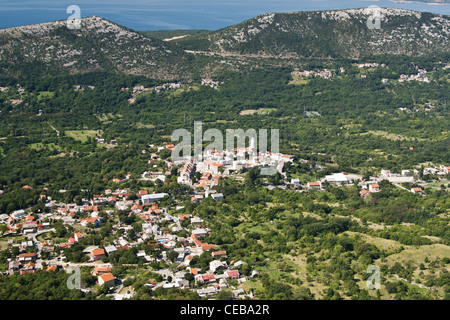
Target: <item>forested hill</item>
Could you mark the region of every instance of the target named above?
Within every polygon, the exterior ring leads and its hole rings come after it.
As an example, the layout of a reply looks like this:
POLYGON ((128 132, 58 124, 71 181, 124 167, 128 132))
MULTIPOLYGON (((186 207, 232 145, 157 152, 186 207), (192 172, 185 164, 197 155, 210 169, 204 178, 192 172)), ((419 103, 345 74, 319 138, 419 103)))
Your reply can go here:
POLYGON ((99 69, 134 74, 146 75, 159 78, 170 78, 181 73, 185 62, 185 52, 178 47, 162 41, 150 38, 102 18, 101 17, 83 18, 80 30, 72 30, 67 27, 65 20, 0 30, 0 73, 9 75, 28 74, 47 74, 64 71, 71 72, 85 72, 99 69))
POLYGON ((381 54, 393 54, 422 55, 434 52, 444 52, 450 50, 450 16, 398 9, 374 8, 357 9, 265 14, 230 27, 222 29, 208 35, 183 39, 178 42, 194 50, 206 50, 218 52, 267 55, 272 56, 358 58, 364 55, 381 54), (380 18, 380 29, 374 28, 368 28, 367 21, 376 22, 370 18, 377 14, 380 18))
MULTIPOLYGON (((82 73, 97 70, 101 70, 140 75, 161 79, 188 78, 198 75, 207 76, 219 70, 241 68, 239 59, 244 56, 249 59, 264 57, 284 58, 275 60, 281 64, 288 56, 296 59, 309 58, 342 58, 357 59, 368 55, 387 54, 399 54, 417 56, 450 51, 450 16, 396 9, 379 9, 380 29, 368 29, 367 22, 375 12, 371 8, 359 9, 266 14, 214 32, 194 31, 184 38, 184 33, 171 41, 165 41, 147 36, 146 32, 137 32, 98 17, 83 18, 81 29, 72 30, 66 27, 66 20, 0 30, 0 74, 4 76, 24 76, 28 77, 64 73, 82 73), (187 49, 204 52, 208 54, 190 54, 187 49), (211 53, 224 53, 212 57, 211 53)), ((261 66, 260 62, 250 61, 261 66)))

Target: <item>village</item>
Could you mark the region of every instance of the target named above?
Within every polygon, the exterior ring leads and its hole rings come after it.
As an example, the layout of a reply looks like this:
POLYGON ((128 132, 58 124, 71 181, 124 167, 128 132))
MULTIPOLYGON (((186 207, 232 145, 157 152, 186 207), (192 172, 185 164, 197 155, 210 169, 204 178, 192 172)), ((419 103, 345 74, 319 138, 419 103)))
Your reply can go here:
MULTIPOLYGON (((23 236, 23 241, 8 240, 8 245, 16 249, 16 255, 9 260, 7 274, 18 274, 23 275, 41 270, 53 272, 75 266, 92 267, 91 274, 96 277, 99 286, 107 285, 110 289, 109 295, 115 299, 132 298, 132 289, 124 292, 123 279, 115 277, 112 272, 114 265, 106 259, 117 253, 139 247, 136 255, 144 267, 153 263, 176 263, 176 268, 161 268, 154 272, 161 275, 163 281, 146 283, 152 290, 177 288, 196 291, 200 297, 212 296, 229 287, 235 298, 257 298, 252 291, 248 292, 237 286, 259 275, 255 269, 245 277, 238 269, 246 262, 229 260, 226 253, 219 245, 202 240, 213 232, 200 217, 177 212, 184 207, 169 208, 159 205, 163 200, 174 197, 167 193, 149 193, 146 189, 135 193, 119 186, 133 178, 129 173, 125 178, 112 179, 117 188, 104 190, 103 194, 95 194, 89 199, 82 199, 81 203, 58 203, 43 192, 40 199, 45 201, 46 212, 33 212, 29 209, 16 210, 9 214, 0 214, 0 222, 8 227, 3 236, 23 236), (117 237, 110 243, 88 245, 83 251, 87 261, 79 263, 67 261, 63 251, 84 239, 86 232, 102 228, 104 216, 115 222, 112 227, 117 237), (55 234, 55 225, 60 224, 65 227, 76 231, 65 236, 64 242, 43 239, 46 233, 55 234), (133 227, 114 217, 121 212, 130 217, 136 217, 143 229, 131 237, 128 232, 133 227), (195 258, 206 254, 212 257, 207 271, 192 267, 190 263, 195 258), (142 250, 143 246, 152 250, 142 250)), ((242 173, 252 168, 272 168, 284 178, 281 185, 266 185, 267 188, 291 189, 297 192, 323 191, 329 185, 343 187, 357 184, 361 187, 360 196, 364 198, 381 191, 380 182, 385 180, 406 191, 425 196, 424 188, 428 182, 420 180, 418 169, 402 170, 400 174, 381 169, 380 175, 364 180, 362 175, 339 172, 302 184, 300 179, 287 180, 284 166, 295 161, 309 162, 287 154, 267 152, 257 152, 254 140, 250 140, 250 147, 224 151, 208 150, 201 159, 187 157, 174 163, 166 159, 164 170, 154 172, 146 170, 139 179, 164 182, 172 167, 179 167, 177 183, 191 188, 191 202, 195 204, 209 197, 216 201, 224 201, 224 195, 215 191, 220 179, 239 178, 242 173), (415 186, 408 190, 403 185, 408 183, 415 186)), ((437 175, 441 181, 448 182, 449 165, 424 167, 422 175, 437 175)), ((164 150, 173 150, 175 145, 165 142, 161 146, 149 145, 158 152, 150 154, 148 163, 151 171, 160 160, 159 153, 164 150)), ((88 291, 93 289, 79 288, 88 291)))

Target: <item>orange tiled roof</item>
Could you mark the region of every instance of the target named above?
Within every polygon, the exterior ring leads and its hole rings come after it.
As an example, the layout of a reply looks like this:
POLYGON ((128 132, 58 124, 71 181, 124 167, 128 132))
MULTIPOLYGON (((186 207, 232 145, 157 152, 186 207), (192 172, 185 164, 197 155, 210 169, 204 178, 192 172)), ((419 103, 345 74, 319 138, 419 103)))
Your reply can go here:
POLYGON ((104 282, 106 282, 114 280, 115 278, 112 273, 107 273, 105 274, 100 276, 104 282))
POLYGON ((105 253, 104 249, 96 249, 92 251, 92 254, 93 256, 104 255, 105 253))

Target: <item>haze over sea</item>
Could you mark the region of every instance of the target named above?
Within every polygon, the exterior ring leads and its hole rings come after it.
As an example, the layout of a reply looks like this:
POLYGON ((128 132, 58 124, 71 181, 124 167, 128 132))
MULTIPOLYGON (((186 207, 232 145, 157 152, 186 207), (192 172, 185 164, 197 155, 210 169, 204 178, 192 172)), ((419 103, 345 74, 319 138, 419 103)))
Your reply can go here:
POLYGON ((450 15, 450 4, 436 5, 412 2, 408 3, 400 3, 389 0, 345 0, 341 1, 323 0, 193 0, 131 0, 127 1, 108 0, 20 0, 8 1, 0 0, 0 28, 5 28, 66 19, 72 14, 65 11, 69 5, 78 5, 81 10, 81 17, 97 15, 132 29, 139 30, 204 29, 215 30, 229 26, 268 12, 282 12, 344 9, 351 8, 362 8, 374 5, 381 7, 399 8, 450 15))

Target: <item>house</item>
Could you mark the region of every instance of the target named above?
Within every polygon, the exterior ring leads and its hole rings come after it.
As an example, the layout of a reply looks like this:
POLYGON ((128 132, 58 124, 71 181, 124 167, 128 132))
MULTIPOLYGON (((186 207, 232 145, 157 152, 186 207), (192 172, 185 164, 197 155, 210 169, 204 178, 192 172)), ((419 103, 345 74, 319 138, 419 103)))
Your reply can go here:
POLYGON ((204 289, 201 289, 197 290, 198 295, 201 297, 206 297, 204 296, 215 294, 217 291, 216 287, 212 286, 204 289))
POLYGON ((245 295, 245 291, 242 289, 235 289, 237 290, 233 290, 232 293, 234 298, 238 298, 241 295, 245 295))
POLYGON ((7 224, 10 217, 8 216, 10 215, 4 214, 0 214, 0 223, 5 224, 7 224))
POLYGON ((291 179, 291 184, 296 185, 296 186, 300 185, 300 179, 296 178, 295 179, 291 179))
POLYGON ((109 273, 111 273, 112 269, 112 267, 96 267, 93 272, 94 275, 97 276, 103 275, 109 273))
POLYGON ((205 243, 201 245, 202 252, 203 251, 208 251, 213 250, 215 249, 215 245, 213 244, 209 244, 205 243))
POLYGON ((440 167, 441 171, 445 173, 445 174, 449 174, 450 170, 450 166, 441 165, 440 167))
POLYGON ((31 261, 35 261, 36 257, 36 254, 34 253, 22 253, 24 254, 19 254, 19 262, 24 263, 26 263, 31 261))
POLYGON ((225 274, 227 278, 236 279, 238 279, 240 275, 239 276, 239 271, 237 270, 228 270, 230 271, 226 271, 225 274))
POLYGON ((77 242, 82 238, 83 238, 83 235, 79 232, 78 232, 74 234, 74 237, 77 242))
POLYGON ((24 210, 20 209, 22 210, 17 210, 12 213, 11 216, 14 220, 19 220, 23 219, 26 215, 24 210))
POLYGON ((377 184, 373 184, 369 185, 369 191, 372 192, 379 192, 380 190, 380 186, 377 184))
POLYGON ((190 273, 195 276, 198 275, 198 269, 196 268, 190 268, 190 273))
POLYGON ((202 237, 207 235, 208 232, 205 229, 199 228, 192 230, 192 235, 194 235, 198 237, 202 237))
POLYGON ((190 214, 180 214, 178 217, 180 221, 184 221, 190 219, 191 215, 190 217, 190 214))
POLYGON ((8 270, 10 273, 11 274, 16 271, 18 271, 20 267, 20 263, 17 261, 12 261, 10 262, 9 262, 8 266, 8 270))
POLYGON ((411 192, 417 194, 423 194, 423 192, 422 188, 418 187, 414 188, 411 188, 411 192))
POLYGON ((95 228, 97 228, 101 225, 102 219, 101 221, 101 217, 91 217, 89 218, 85 218, 81 219, 81 223, 80 224, 86 227, 89 223, 93 224, 95 228))
POLYGON ((212 252, 212 256, 215 258, 220 258, 226 256, 226 251, 215 251, 217 252, 212 252))
POLYGON ((94 261, 97 261, 103 258, 104 255, 105 257, 105 250, 103 249, 94 249, 96 250, 92 250, 91 255, 92 253, 92 257, 94 261))
POLYGON ((47 267, 46 272, 53 272, 57 270, 57 266, 55 265, 47 267))
POLYGON ((204 220, 198 217, 193 217, 191 220, 191 224, 196 225, 201 224, 205 221, 204 220))
POLYGON ((35 263, 30 261, 31 262, 29 262, 24 266, 23 270, 34 270, 35 268, 35 263))
POLYGON ((113 287, 115 284, 115 278, 112 273, 107 273, 100 275, 98 278, 98 282, 101 287, 104 283, 105 284, 109 287, 113 287))
POLYGON ((198 279, 201 284, 207 283, 211 283, 216 281, 215 276, 213 275, 200 275, 198 279))
POLYGON ((361 195, 359 196, 365 197, 363 196, 367 196, 371 194, 371 192, 365 189, 364 189, 362 190, 361 190, 359 194, 361 195))
POLYGON ((218 260, 215 260, 210 262, 210 270, 211 272, 215 272, 219 270, 223 270, 225 267, 224 263, 218 260))
POLYGON ((321 185, 320 182, 316 181, 318 182, 308 182, 307 186, 309 190, 310 189, 320 189, 321 185))
POLYGON ((348 180, 344 173, 333 173, 335 174, 325 176, 325 180, 332 184, 348 183, 348 180))
POLYGON ((221 201, 225 198, 224 197, 222 193, 215 193, 217 194, 213 194, 210 196, 214 199, 213 200, 217 201, 221 201))
POLYGON ((414 175, 413 174, 410 170, 402 170, 401 173, 401 175, 405 177, 410 176, 414 175))
POLYGON ((87 212, 89 211, 98 212, 98 207, 96 206, 84 206, 83 209, 83 211, 87 212))
POLYGON ((141 200, 143 204, 143 205, 153 203, 156 201, 160 201, 161 200, 166 196, 168 196, 168 194, 166 193, 158 193, 154 194, 142 195, 141 200))
POLYGON ((105 251, 106 251, 108 255, 117 251, 117 249, 114 245, 110 245, 105 247, 105 251))

